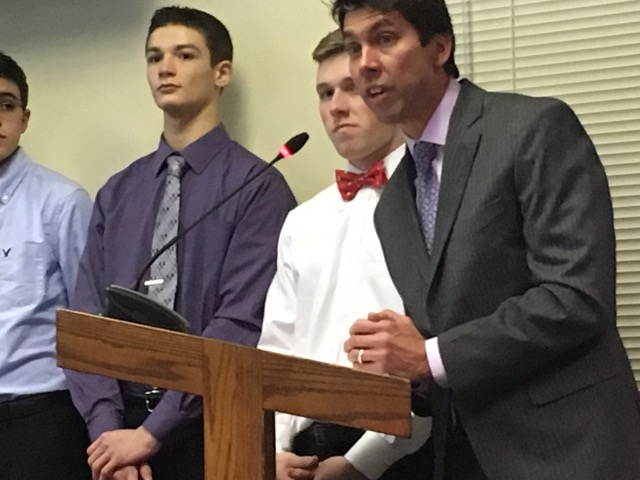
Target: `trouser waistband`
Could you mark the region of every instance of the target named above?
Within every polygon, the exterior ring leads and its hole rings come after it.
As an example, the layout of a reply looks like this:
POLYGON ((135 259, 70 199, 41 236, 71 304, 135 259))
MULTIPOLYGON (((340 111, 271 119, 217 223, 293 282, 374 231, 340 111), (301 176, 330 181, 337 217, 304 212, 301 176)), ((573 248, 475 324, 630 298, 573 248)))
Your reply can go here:
POLYGON ((22 417, 41 412, 45 410, 73 405, 69 391, 58 391, 43 393, 25 395, 21 395, 14 398, 0 403, 0 421, 22 417))

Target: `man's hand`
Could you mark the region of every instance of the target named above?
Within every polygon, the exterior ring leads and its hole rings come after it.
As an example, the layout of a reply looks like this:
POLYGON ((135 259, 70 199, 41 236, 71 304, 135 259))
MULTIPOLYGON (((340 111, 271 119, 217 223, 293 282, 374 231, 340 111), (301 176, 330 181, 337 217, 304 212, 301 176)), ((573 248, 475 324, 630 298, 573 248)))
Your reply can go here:
POLYGON ((354 468, 343 456, 336 456, 328 458, 320 463, 315 476, 315 480, 367 480, 367 477, 354 468))
POLYGON ((313 480, 315 477, 315 472, 318 465, 318 458, 315 456, 299 456, 289 452, 281 452, 276 454, 276 480, 313 480))
POLYGON ((159 450, 160 444, 144 427, 140 426, 136 429, 125 429, 115 430, 103 433, 96 441, 91 444, 87 450, 89 467, 91 467, 93 480, 110 480, 115 472, 122 467, 143 465, 154 454, 159 450))
POLYGON ((405 378, 414 381, 426 380, 430 378, 431 374, 425 350, 425 339, 416 328, 411 319, 390 310, 385 310, 379 313, 370 313, 367 319, 357 320, 350 329, 350 338, 344 343, 344 348, 355 369, 376 373, 389 374, 405 378))
POLYGON ((110 480, 152 480, 151 469, 148 464, 144 463, 138 468, 131 466, 127 466, 116 470, 110 480))

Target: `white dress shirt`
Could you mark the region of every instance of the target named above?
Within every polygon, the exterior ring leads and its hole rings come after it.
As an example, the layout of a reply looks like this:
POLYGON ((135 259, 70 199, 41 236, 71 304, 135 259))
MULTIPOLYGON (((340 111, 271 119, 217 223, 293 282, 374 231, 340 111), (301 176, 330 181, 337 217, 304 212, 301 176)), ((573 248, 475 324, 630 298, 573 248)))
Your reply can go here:
MULTIPOLYGON (((335 183, 289 213, 279 238, 277 272, 267 295, 263 328, 258 347, 265 350, 351 367, 343 348, 350 327, 357 319, 366 318, 368 313, 389 309, 404 314, 403 303, 389 275, 373 220, 374 211, 382 190, 364 186, 350 202, 343 201, 335 183)), ((415 451, 424 443, 430 434, 431 419, 413 416, 413 437, 406 439, 367 431, 345 456, 354 467, 370 479, 379 478, 385 470, 402 457, 415 451)), ((312 423, 311 419, 276 412, 276 451, 288 451, 294 435, 312 423)), ((384 159, 387 175, 391 175, 403 157, 405 149, 404 144, 384 159)), ((359 172, 352 165, 348 170, 359 172)))

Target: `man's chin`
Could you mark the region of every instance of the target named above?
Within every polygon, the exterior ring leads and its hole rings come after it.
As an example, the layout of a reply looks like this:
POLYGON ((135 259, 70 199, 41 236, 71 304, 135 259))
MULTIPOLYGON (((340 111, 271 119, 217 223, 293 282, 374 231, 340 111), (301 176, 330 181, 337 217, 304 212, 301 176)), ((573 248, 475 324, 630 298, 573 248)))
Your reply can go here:
POLYGON ((353 146, 350 142, 342 141, 333 141, 334 148, 340 156, 348 160, 353 156, 354 150, 353 146))
POLYGON ((339 148, 336 149, 340 156, 348 161, 348 162, 353 164, 366 157, 371 154, 372 149, 369 145, 363 144, 357 145, 352 144, 348 145, 343 145, 339 148))
POLYGON ((7 159, 12 156, 13 153, 17 150, 18 146, 17 145, 14 147, 0 147, 0 165, 4 164, 7 159))
POLYGON ((166 114, 170 116, 175 117, 183 116, 188 109, 186 105, 176 102, 161 102, 157 104, 158 108, 166 114))
POLYGON ((392 125, 398 124, 402 122, 401 107, 397 105, 389 105, 388 102, 384 104, 371 103, 365 102, 369 107, 379 121, 385 124, 392 125))
POLYGON ((397 112, 391 110, 387 110, 381 109, 377 111, 373 109, 374 113, 379 121, 387 125, 396 125, 402 123, 402 116, 397 112))

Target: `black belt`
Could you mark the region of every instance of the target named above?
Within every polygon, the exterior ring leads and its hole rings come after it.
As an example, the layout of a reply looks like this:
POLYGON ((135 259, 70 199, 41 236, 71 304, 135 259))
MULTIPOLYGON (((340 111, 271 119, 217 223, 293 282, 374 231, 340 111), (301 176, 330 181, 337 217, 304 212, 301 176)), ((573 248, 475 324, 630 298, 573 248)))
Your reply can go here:
POLYGON ((332 456, 342 456, 352 447, 363 434, 365 430, 329 423, 314 422, 310 426, 296 434, 292 441, 291 451, 300 456, 313 455, 318 456, 321 461, 332 456))
POLYGON ((47 410, 56 408, 72 406, 72 401, 69 392, 65 391, 59 391, 25 395, 20 395, 10 400, 4 401, 0 403, 0 421, 28 416, 47 410))
POLYGON ((144 409, 149 413, 151 413, 163 397, 166 390, 155 388, 151 388, 143 392, 143 395, 139 395, 123 393, 123 403, 125 408, 144 409))

